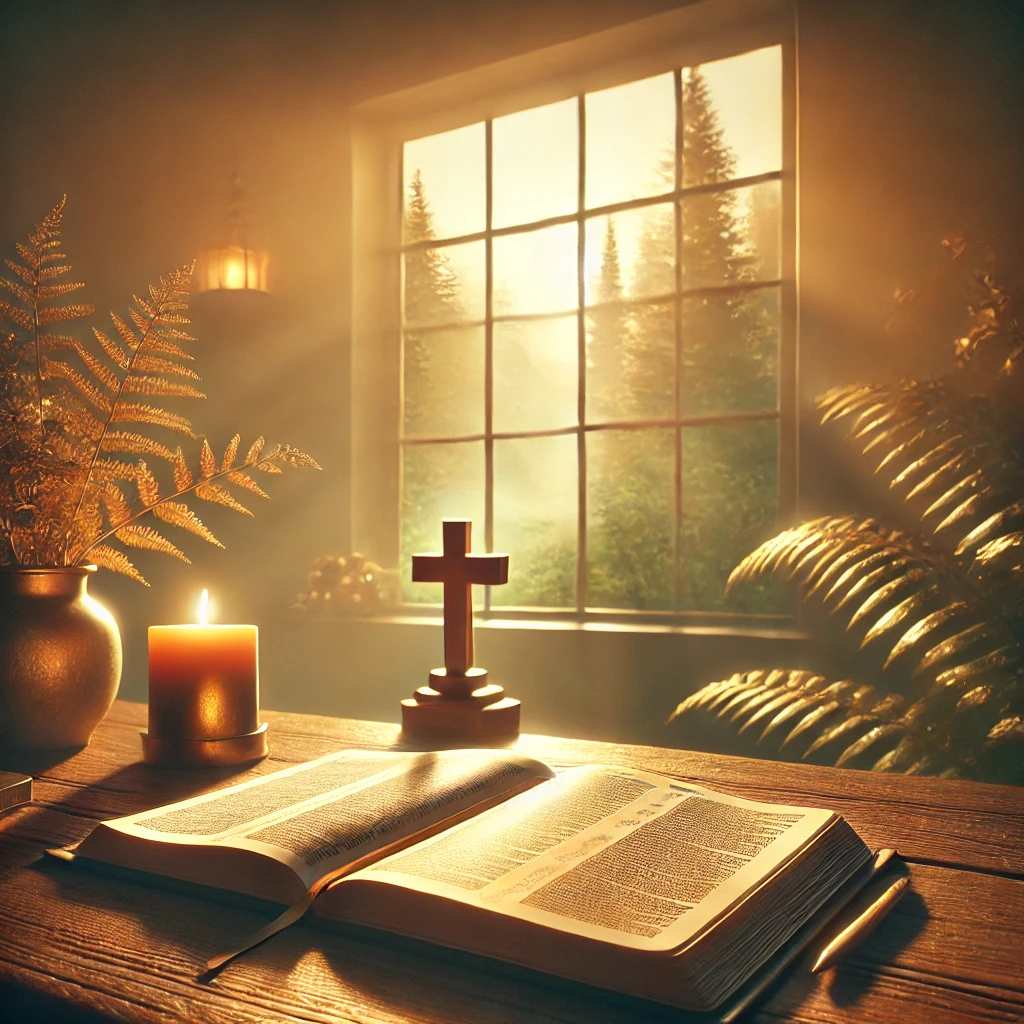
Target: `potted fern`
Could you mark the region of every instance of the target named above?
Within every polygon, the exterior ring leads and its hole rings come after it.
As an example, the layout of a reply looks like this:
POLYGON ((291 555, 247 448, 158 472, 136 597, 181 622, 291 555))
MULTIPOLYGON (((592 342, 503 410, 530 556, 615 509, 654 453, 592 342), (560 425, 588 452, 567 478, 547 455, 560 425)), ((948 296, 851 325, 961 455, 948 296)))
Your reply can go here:
MULTIPOLYGON (((802 599, 823 606, 841 620, 874 666, 869 678, 830 678, 817 671, 775 668, 739 672, 703 687, 680 703, 669 720, 702 713, 726 720, 765 755, 878 770, 1024 783, 1024 431, 1021 381, 1024 376, 1024 324, 990 250, 954 238, 945 242, 957 267, 968 269, 971 293, 966 328, 954 338, 954 369, 940 378, 839 386, 816 400, 823 424, 848 424, 847 435, 920 524, 905 530, 863 514, 823 516, 786 530, 761 545, 738 565, 727 582, 730 589, 769 575, 800 584, 802 599)), ((901 312, 920 307, 925 300, 911 292, 897 292, 901 312)), ((948 296, 950 283, 944 276, 933 290, 948 296)))
POLYGON ((195 498, 249 514, 227 485, 265 497, 253 474, 278 474, 286 465, 319 468, 311 458, 285 444, 268 449, 260 437, 241 455, 239 435, 232 437, 219 461, 206 438, 199 445, 198 464, 192 467, 180 446, 170 447, 154 432, 199 441, 188 419, 159 400, 202 399, 185 328, 191 266, 174 270, 134 303, 126 317, 111 313, 113 330, 92 329, 87 339, 71 332, 71 326, 95 312, 90 305, 65 300, 83 284, 65 279, 71 270, 60 247, 64 198, 17 248, 17 259, 4 260, 11 276, 0 276, 0 546, 0 750, 42 750, 84 745, 115 697, 121 672, 121 642, 112 615, 87 594, 88 577, 102 567, 146 583, 124 548, 156 551, 189 561, 164 531, 169 525, 221 546, 187 503, 195 498), (164 490, 150 465, 167 464, 171 481, 164 490))

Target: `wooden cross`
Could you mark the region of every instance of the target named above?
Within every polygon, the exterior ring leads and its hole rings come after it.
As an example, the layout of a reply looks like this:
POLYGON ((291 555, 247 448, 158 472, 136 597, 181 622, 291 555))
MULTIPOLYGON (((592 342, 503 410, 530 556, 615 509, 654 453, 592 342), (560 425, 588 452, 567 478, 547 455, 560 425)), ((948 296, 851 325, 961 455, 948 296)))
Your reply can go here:
POLYGON ((445 667, 448 675, 464 675, 473 667, 474 653, 471 588, 473 584, 499 585, 507 582, 509 561, 508 554, 471 554, 471 519, 445 519, 443 523, 443 551, 439 554, 413 554, 412 559, 412 580, 418 582, 443 582, 445 667))

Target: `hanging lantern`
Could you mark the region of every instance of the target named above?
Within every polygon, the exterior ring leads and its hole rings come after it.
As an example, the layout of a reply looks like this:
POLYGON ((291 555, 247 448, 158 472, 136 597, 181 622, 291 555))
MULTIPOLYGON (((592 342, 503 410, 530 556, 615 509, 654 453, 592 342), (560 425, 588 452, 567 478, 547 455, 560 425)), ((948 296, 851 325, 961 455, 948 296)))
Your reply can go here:
POLYGON ((227 244, 204 250, 201 254, 196 273, 196 288, 197 292, 228 291, 268 292, 268 255, 266 251, 249 247, 247 243, 247 231, 242 209, 240 181, 236 173, 231 180, 230 199, 227 220, 227 244))

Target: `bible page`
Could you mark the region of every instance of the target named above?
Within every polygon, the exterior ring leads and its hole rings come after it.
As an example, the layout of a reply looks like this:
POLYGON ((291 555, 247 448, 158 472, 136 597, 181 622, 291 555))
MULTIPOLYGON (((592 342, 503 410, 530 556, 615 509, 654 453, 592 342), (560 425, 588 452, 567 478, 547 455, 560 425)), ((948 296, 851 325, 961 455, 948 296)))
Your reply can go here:
POLYGON ((553 781, 349 876, 353 880, 386 882, 470 904, 560 930, 640 950, 674 950, 699 935, 735 903, 796 854, 836 817, 827 811, 750 802, 640 771, 597 766, 565 770, 553 781))
POLYGON ((550 768, 531 758, 506 751, 462 750, 436 753, 408 753, 344 751, 211 793, 106 823, 108 827, 141 838, 190 845, 227 846, 256 852, 290 866, 308 888, 322 877, 382 849, 468 811, 475 805, 491 803, 554 776, 550 768))

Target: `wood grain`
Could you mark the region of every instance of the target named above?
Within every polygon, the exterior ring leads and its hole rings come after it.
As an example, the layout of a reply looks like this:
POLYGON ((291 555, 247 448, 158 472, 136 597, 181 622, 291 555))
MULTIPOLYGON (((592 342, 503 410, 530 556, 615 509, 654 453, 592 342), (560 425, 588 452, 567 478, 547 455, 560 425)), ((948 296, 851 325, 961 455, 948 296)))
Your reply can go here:
MULTIPOLYGON (((302 1021, 315 1022, 608 1022, 685 1020, 675 1011, 489 961, 371 932, 301 923, 227 969, 214 984, 202 986, 193 981, 204 959, 232 938, 266 921, 269 907, 238 897, 81 869, 39 858, 43 848, 82 839, 99 818, 134 811, 237 781, 246 771, 193 772, 153 769, 139 763, 138 732, 146 720, 144 707, 118 702, 87 750, 40 770, 36 803, 0 816, 0 1020, 6 1007, 18 1007, 18 1019, 105 1020, 236 1022, 302 1021)), ((519 748, 559 764, 597 761, 649 768, 739 794, 819 804, 841 810, 871 843, 894 842, 909 856, 910 892, 856 954, 818 977, 803 965, 754 1012, 755 1021, 946 1021, 1024 1019, 1024 972, 1019 965, 1024 932, 1024 819, 1024 794, 1015 789, 769 763, 697 753, 527 736, 519 748)), ((346 746, 386 747, 396 740, 396 726, 288 714, 271 715, 272 757, 247 771, 263 773, 346 746)))

